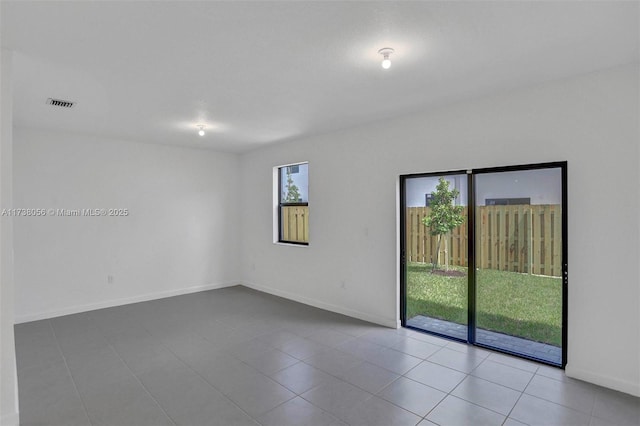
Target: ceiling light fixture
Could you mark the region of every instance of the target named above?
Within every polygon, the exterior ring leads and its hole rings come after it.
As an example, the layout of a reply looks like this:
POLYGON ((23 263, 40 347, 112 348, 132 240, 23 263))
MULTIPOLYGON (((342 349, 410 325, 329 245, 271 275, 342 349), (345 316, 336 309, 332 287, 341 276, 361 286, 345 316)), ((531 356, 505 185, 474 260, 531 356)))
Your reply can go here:
POLYGON ((198 129, 199 129, 198 134, 200 136, 204 136, 205 134, 204 127, 206 126, 202 125, 197 125, 198 129))
POLYGON ((394 49, 392 48, 386 47, 379 50, 378 53, 382 55, 383 59, 381 64, 383 69, 389 69, 391 65, 391 61, 389 57, 393 52, 394 54, 394 49))

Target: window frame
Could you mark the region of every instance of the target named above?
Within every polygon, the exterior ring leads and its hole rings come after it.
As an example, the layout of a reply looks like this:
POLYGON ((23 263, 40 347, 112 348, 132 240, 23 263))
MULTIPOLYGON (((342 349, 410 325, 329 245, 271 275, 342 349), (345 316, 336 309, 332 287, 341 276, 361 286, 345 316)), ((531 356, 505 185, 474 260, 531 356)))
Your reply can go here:
POLYGON ((309 161, 302 161, 274 167, 274 196, 274 205, 275 209, 274 220, 274 244, 291 245, 302 247, 309 247, 309 241, 299 241, 285 240, 282 221, 282 208, 296 206, 309 207, 308 196, 309 191, 308 184, 309 186, 308 174, 307 177, 307 201, 303 202, 283 202, 283 185, 282 170, 288 167, 303 165, 309 165, 309 161))

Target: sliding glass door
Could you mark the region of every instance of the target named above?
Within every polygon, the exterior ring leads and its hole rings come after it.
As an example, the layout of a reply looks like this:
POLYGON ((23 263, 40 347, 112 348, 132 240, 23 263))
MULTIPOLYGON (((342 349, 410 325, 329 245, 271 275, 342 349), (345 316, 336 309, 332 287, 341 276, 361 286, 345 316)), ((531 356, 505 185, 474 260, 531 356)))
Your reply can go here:
POLYGON ((566 359, 566 305, 567 283, 566 242, 566 163, 547 163, 538 165, 516 166, 458 172, 401 176, 402 227, 401 246, 402 320, 404 326, 457 339, 555 365, 564 366, 566 359))
POLYGON ((467 253, 468 183, 466 174, 455 173, 414 176, 405 180, 405 205, 404 209, 405 227, 406 324, 411 327, 462 340, 467 340, 468 328, 468 280, 467 253))
POLYGON ((476 242, 475 246, 476 280, 476 342, 485 345, 539 359, 555 364, 562 364, 562 280, 563 272, 562 169, 558 167, 548 168, 477 173, 474 177, 475 192, 476 242))

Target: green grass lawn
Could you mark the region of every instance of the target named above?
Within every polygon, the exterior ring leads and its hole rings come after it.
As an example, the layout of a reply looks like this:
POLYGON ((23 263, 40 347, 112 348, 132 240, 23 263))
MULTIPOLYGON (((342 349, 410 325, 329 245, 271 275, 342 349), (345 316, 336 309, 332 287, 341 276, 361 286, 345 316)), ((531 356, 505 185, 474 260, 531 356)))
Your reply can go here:
MULTIPOLYGON (((561 279, 550 277, 492 270, 477 270, 476 322, 478 327, 549 344, 561 346, 562 294, 561 279)), ((407 319, 417 315, 429 316, 461 324, 467 324, 467 268, 453 267, 466 274, 462 277, 449 277, 431 274, 431 264, 410 263, 407 267, 407 319)))

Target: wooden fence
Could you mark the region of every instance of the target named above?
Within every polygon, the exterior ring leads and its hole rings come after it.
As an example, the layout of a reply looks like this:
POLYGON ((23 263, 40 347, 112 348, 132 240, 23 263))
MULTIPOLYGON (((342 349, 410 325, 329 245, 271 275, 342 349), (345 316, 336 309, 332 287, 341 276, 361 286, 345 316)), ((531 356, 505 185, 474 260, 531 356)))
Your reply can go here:
MULTIPOLYGON (((552 276, 562 276, 562 254, 561 205, 510 205, 508 206, 480 206, 476 208, 476 267, 483 269, 492 269, 552 276)), ((413 262, 432 263, 435 257, 437 237, 429 234, 429 230, 422 222, 422 218, 428 216, 430 209, 426 207, 407 207, 406 226, 406 260, 413 262)), ((449 237, 448 247, 449 253, 449 265, 454 266, 468 266, 467 251, 467 222, 453 231, 449 237)), ((441 244, 440 259, 444 259, 442 252, 444 244, 441 244)))
POLYGON ((309 239, 309 210, 308 206, 284 206, 281 213, 282 235, 282 240, 293 242, 303 242, 308 243, 309 239))

